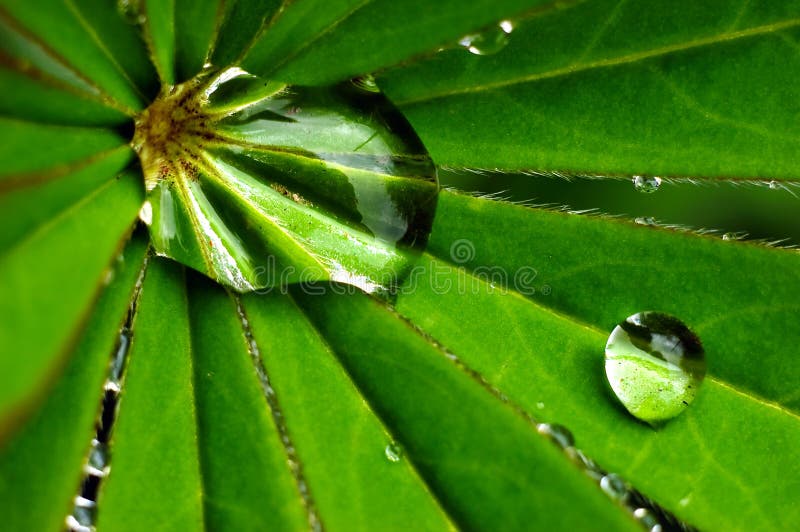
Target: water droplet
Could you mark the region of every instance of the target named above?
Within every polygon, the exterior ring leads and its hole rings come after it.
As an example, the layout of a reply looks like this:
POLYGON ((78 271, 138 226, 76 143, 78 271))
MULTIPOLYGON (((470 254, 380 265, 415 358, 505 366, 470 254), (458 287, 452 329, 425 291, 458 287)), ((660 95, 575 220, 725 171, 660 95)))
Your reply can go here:
POLYGON ((398 443, 393 441, 386 445, 384 452, 387 459, 392 462, 398 462, 401 460, 403 453, 402 449, 398 443))
POLYGON ((478 33, 467 35, 460 39, 458 44, 466 49, 471 53, 477 55, 491 55, 496 53, 503 49, 508 43, 510 35, 514 28, 513 23, 507 20, 503 20, 498 24, 478 33))
POLYGON ((145 22, 142 6, 142 0, 117 0, 117 11, 124 20, 130 24, 141 24, 145 22))
POLYGON ((638 217, 634 220, 636 224, 643 225, 654 226, 658 224, 657 223, 655 219, 651 217, 638 217))
POLYGON ((637 508, 634 512, 634 516, 644 527, 652 532, 655 527, 660 526, 657 519, 652 512, 645 508, 637 508))
POLYGON ((365 92, 372 93, 380 93, 381 91, 374 77, 370 73, 365 75, 359 76, 351 79, 351 83, 357 88, 365 92))
POLYGON ((738 235, 735 233, 731 232, 727 232, 722 235, 722 240, 728 241, 733 240, 738 240, 738 235))
POLYGON ((574 439, 572 434, 566 427, 556 424, 541 423, 537 425, 537 431, 548 438, 554 443, 563 449, 570 447, 574 445, 574 439))
POLYGON ((74 506, 72 514, 67 517, 66 522, 68 528, 78 532, 89 532, 94 530, 94 524, 96 516, 96 502, 77 495, 74 502, 74 506))
POLYGON ((409 275, 430 234, 439 191, 435 165, 409 124, 382 94, 365 94, 349 85, 329 87, 293 87, 255 76, 237 67, 204 71, 191 80, 164 90, 137 118, 132 144, 141 162, 147 196, 138 216, 148 227, 154 252, 184 264, 237 291, 246 292, 304 282, 331 281, 348 284, 374 294, 396 288, 409 275))
POLYGON ((108 456, 108 449, 106 445, 96 440, 93 440, 87 463, 84 469, 85 473, 98 477, 106 477, 109 471, 108 456))
POLYGON ((662 181, 660 177, 652 176, 645 176, 637 175, 632 178, 632 180, 635 190, 642 193, 655 193, 660 187, 662 181))
POLYGON ((620 477, 613 472, 602 477, 600 481, 600 487, 607 495, 613 499, 624 503, 628 498, 630 493, 626 482, 620 477))
POLYGON ((780 188, 780 184, 777 181, 773 180, 768 183, 769 187, 769 188, 774 190, 780 188))
POLYGON ((636 417, 651 424, 655 424, 671 419, 679 414, 693 401, 705 375, 706 364, 701 341, 680 320, 666 314, 654 312, 640 312, 629 317, 615 328, 608 339, 605 352, 605 368, 608 381, 617 397, 629 412, 636 417))

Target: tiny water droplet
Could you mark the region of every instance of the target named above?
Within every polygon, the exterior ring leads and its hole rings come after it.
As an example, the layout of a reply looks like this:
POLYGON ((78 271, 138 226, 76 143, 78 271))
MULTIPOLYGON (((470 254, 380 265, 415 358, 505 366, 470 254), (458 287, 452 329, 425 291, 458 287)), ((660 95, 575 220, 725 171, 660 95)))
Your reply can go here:
POLYGON ((632 180, 635 190, 642 193, 655 193, 660 187, 662 181, 660 177, 652 176, 645 176, 637 175, 632 178, 632 180))
POLYGON ((142 8, 142 0, 117 0, 117 11, 124 20, 130 24, 140 24, 144 23, 145 19, 142 8))
POLYGON ((372 93, 380 93, 381 91, 374 77, 370 74, 366 74, 351 79, 351 83, 357 88, 365 92, 372 93))
POLYGON ((574 446, 574 439, 572 434, 566 427, 556 424, 541 423, 537 425, 537 431, 548 438, 554 443, 563 449, 574 446))
POLYGON ((634 516, 644 527, 652 532, 654 528, 658 526, 660 528, 657 518, 648 509, 644 508, 637 508, 634 512, 634 516))
POLYGON ((630 493, 627 485, 623 479, 614 473, 610 473, 602 477, 600 481, 600 487, 608 496, 617 501, 624 502, 628 499, 630 493))
POLYGON ((67 517, 66 522, 68 528, 75 531, 82 532, 86 532, 93 531, 96 514, 96 502, 77 495, 74 502, 74 506, 72 514, 67 517))
POLYGON ((769 182, 769 188, 774 190, 780 188, 780 186, 778 182, 774 180, 773 180, 769 182))
POLYGON ((496 25, 478 33, 467 35, 460 39, 458 44, 466 49, 471 53, 477 55, 491 55, 496 53, 503 49, 508 43, 510 35, 514 28, 513 23, 508 20, 503 20, 496 25))
POLYGON ((108 456, 108 449, 106 445, 96 440, 93 440, 87 463, 84 469, 85 473, 98 477, 106 477, 109 471, 108 456))
POLYGON ((632 415, 652 425, 671 419, 681 413, 694 399, 706 372, 706 362, 701 342, 695 334, 677 318, 658 312, 640 312, 629 317, 615 328, 609 337, 605 351, 605 368, 608 381, 618 399, 632 415))
POLYGON ((386 445, 384 452, 387 459, 392 462, 398 462, 401 460, 403 452, 401 446, 396 442, 393 441, 386 445))
POLYGON ((737 233, 727 232, 722 235, 722 240, 728 241, 733 240, 737 240, 738 238, 737 233))
POLYGON ((651 217, 638 217, 634 220, 636 224, 643 225, 654 226, 658 224, 657 223, 655 219, 651 217))

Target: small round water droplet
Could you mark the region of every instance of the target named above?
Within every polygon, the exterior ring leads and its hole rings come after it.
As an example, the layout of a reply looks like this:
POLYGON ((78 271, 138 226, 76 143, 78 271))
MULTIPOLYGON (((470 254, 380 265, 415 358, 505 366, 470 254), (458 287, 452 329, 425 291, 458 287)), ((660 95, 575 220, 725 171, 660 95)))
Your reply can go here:
POLYGON ((658 224, 657 223, 655 219, 651 217, 638 217, 634 220, 636 224, 643 225, 654 226, 658 224))
POLYGON ((365 92, 372 93, 380 93, 381 91, 374 77, 370 73, 365 75, 359 76, 351 79, 351 83, 357 88, 365 92))
POLYGON ((739 239, 736 233, 729 232, 722 234, 722 239, 726 241, 735 240, 739 239))
POLYGON ((602 477, 600 481, 600 487, 608 496, 617 501, 624 502, 628 499, 630 493, 627 485, 623 479, 614 473, 610 473, 602 477))
POLYGON ((109 471, 108 458, 108 450, 106 445, 96 440, 92 441, 92 448, 89 454, 87 463, 84 469, 87 474, 99 477, 106 477, 109 471))
POLYGON ((396 442, 393 441, 386 445, 384 452, 387 459, 392 462, 398 462, 401 460, 403 452, 401 446, 396 442))
POLYGON ((774 180, 773 180, 769 182, 769 188, 774 190, 780 188, 780 186, 778 182, 774 180))
POLYGON ((67 517, 66 524, 70 529, 82 532, 94 530, 94 524, 96 516, 96 502, 79 496, 75 498, 73 512, 67 517))
POLYGON ((652 531, 655 527, 660 526, 656 517, 648 509, 644 508, 637 508, 634 512, 634 517, 647 529, 652 531))
POLYGON ((503 49, 508 43, 510 35, 514 28, 513 23, 507 20, 503 20, 495 26, 489 28, 479 33, 471 34, 467 35, 460 39, 458 44, 466 49, 471 53, 477 55, 491 55, 496 53, 503 49))
POLYGON ((632 415, 651 424, 655 424, 671 419, 679 414, 693 401, 705 375, 706 364, 701 341, 680 320, 666 314, 654 312, 642 312, 630 316, 613 330, 607 342, 605 353, 605 369, 609 384, 619 400, 632 415))
POLYGON ((632 178, 635 190, 642 193, 652 193, 657 191, 660 187, 662 181, 660 177, 652 176, 645 176, 637 175, 632 178))
POLYGON ((574 439, 572 434, 566 427, 556 424, 541 423, 537 425, 537 431, 548 438, 554 443, 563 449, 574 446, 574 439))
POLYGON ((130 24, 142 24, 145 20, 142 8, 142 0, 117 0, 117 11, 124 20, 130 24))

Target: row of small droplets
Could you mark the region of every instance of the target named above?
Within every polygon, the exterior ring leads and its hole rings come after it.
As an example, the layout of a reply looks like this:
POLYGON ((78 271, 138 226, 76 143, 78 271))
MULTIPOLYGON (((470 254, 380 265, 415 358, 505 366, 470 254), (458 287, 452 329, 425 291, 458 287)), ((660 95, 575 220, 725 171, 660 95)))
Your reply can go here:
POLYGON ((97 510, 97 498, 100 485, 110 472, 110 462, 109 443, 117 412, 117 407, 123 383, 124 371, 132 337, 132 324, 147 264, 146 259, 138 277, 130 307, 125 322, 120 331, 116 345, 111 358, 108 374, 105 382, 100 414, 96 424, 96 431, 87 457, 83 467, 84 476, 75 499, 72 513, 67 516, 65 522, 67 529, 73 532, 94 532, 97 510))
POLYGON ((546 437, 563 451, 567 457, 582 469, 584 473, 596 482, 604 493, 630 511, 635 519, 648 531, 653 532, 681 531, 688 532, 696 529, 681 522, 673 515, 631 487, 625 480, 615 473, 609 473, 600 468, 595 462, 574 446, 574 438, 570 431, 561 425, 542 423, 538 423, 536 427, 538 432, 546 437))

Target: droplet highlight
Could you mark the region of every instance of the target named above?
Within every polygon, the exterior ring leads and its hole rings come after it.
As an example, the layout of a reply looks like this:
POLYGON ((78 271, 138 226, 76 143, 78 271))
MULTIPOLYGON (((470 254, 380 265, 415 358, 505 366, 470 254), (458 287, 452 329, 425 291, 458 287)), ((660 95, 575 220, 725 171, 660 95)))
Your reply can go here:
POLYGON ((624 480, 616 474, 610 473, 600 478, 600 487, 607 495, 613 499, 623 503, 628 499, 630 493, 629 488, 624 480))
POLYGON ((386 458, 391 462, 398 462, 401 460, 403 453, 401 446, 397 442, 393 441, 386 445, 384 452, 386 458))
POLYGON ((509 35, 513 32, 514 26, 512 22, 508 20, 503 20, 496 25, 477 33, 466 35, 459 40, 458 44, 466 49, 471 53, 477 55, 491 55, 496 53, 506 47, 509 41, 509 35))
POLYGON ((660 188, 662 181, 660 177, 654 176, 645 176, 637 175, 632 178, 632 180, 635 190, 639 192, 648 194, 656 192, 660 188))
POLYGON ((624 407, 634 416, 652 425, 656 425, 673 418, 685 410, 695 398, 706 372, 705 354, 699 338, 683 323, 673 316, 656 312, 640 312, 629 317, 615 328, 609 337, 605 351, 605 372, 611 388, 624 407))

